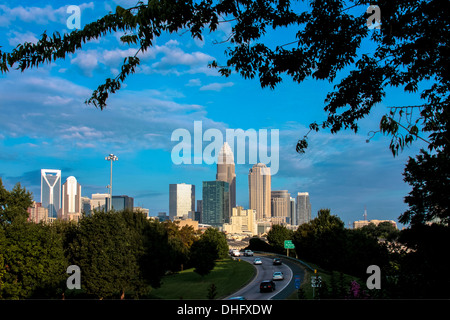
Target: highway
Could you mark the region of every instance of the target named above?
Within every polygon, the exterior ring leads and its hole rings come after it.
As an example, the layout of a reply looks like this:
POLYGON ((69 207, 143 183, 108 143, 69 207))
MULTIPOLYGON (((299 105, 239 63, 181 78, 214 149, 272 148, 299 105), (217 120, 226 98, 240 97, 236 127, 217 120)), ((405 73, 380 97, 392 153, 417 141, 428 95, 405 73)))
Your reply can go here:
MULTIPOLYGON (((264 255, 255 254, 253 257, 247 257, 241 256, 239 258, 252 264, 256 269, 257 273, 253 280, 243 288, 226 298, 227 299, 231 297, 242 296, 249 300, 268 300, 273 298, 283 291, 284 288, 293 283, 293 271, 285 262, 286 259, 282 259, 282 265, 273 265, 273 257, 264 255), (262 280, 271 280, 274 271, 279 271, 283 272, 284 280, 280 280, 274 281, 276 285, 276 290, 272 292, 265 292, 261 293, 259 286, 262 280), (253 262, 256 257, 261 258, 263 264, 259 265, 253 265, 253 262)), ((292 291, 290 289, 289 295, 292 291)))

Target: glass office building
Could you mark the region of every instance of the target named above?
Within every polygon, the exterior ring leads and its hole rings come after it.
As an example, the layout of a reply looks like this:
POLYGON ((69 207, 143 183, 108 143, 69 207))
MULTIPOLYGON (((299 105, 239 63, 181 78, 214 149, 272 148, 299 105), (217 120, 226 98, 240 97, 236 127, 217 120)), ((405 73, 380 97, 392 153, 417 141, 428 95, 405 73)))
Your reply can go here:
POLYGON ((202 219, 202 223, 211 225, 215 227, 222 227, 224 223, 230 223, 229 196, 229 183, 224 181, 204 181, 202 193, 203 197, 202 219))

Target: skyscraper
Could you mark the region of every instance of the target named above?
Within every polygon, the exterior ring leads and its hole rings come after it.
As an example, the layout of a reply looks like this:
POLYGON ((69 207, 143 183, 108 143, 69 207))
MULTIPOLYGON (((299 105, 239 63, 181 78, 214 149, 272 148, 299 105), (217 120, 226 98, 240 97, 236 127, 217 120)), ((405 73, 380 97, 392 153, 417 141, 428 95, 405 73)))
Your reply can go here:
POLYGON ((234 157, 233 152, 226 141, 219 152, 218 157, 217 168, 216 181, 221 181, 228 182, 229 186, 229 202, 230 217, 232 208, 236 207, 236 179, 234 157))
POLYGON ((58 212, 61 207, 61 170, 45 169, 41 169, 41 202, 43 207, 48 209, 48 217, 50 221, 57 218, 58 212))
POLYGON ((297 196, 297 215, 298 219, 297 224, 300 225, 304 223, 308 223, 311 219, 311 205, 308 192, 299 193, 301 192, 299 192, 297 196))
POLYGON ((195 185, 182 183, 180 184, 169 184, 169 215, 170 219, 174 219, 174 217, 183 217, 184 215, 188 215, 190 211, 195 212, 195 185))
POLYGON ((224 223, 229 223, 230 219, 229 200, 229 186, 228 182, 220 181, 203 181, 202 188, 203 203, 202 214, 202 223, 211 225, 217 227, 222 227, 224 223))
POLYGON ((290 195, 288 190, 278 190, 276 191, 271 191, 271 210, 272 218, 277 218, 272 220, 278 223, 290 223, 290 195))
POLYGON ((292 225, 296 225, 298 224, 297 221, 296 207, 295 198, 291 197, 290 198, 290 224, 292 225))
POLYGON ((253 166, 249 171, 248 179, 249 181, 249 207, 256 210, 256 219, 260 220, 271 217, 271 181, 270 168, 266 167, 266 164, 258 163, 253 166))
POLYGON ((77 182, 76 177, 70 176, 62 186, 62 191, 61 214, 59 217, 65 220, 78 220, 81 215, 82 208, 81 205, 81 185, 77 182))

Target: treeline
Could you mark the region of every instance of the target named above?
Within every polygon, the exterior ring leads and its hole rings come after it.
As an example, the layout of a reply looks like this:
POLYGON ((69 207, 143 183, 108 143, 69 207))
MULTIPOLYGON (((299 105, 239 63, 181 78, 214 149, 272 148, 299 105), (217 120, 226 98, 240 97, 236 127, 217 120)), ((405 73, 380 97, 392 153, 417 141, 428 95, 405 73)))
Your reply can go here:
POLYGON ((31 194, 18 184, 10 191, 5 189, 0 181, 0 299, 51 298, 59 299, 80 298, 107 299, 112 298, 151 298, 151 289, 159 287, 163 276, 168 273, 192 267, 201 275, 206 275, 214 268, 216 260, 227 257, 228 249, 225 236, 212 227, 201 234, 189 226, 180 227, 172 221, 161 222, 147 219, 144 214, 128 211, 111 212, 95 211, 92 215, 83 217, 79 223, 56 221, 50 224, 26 222, 28 215, 26 210, 31 204, 31 194), (66 272, 68 265, 77 265, 81 271, 81 289, 67 290, 66 281, 69 276, 66 272))
MULTIPOLYGON (((381 223, 377 226, 371 224, 359 229, 346 229, 343 221, 327 209, 323 209, 318 212, 318 216, 310 222, 302 225, 295 231, 289 230, 282 226, 274 225, 267 235, 268 243, 256 237, 250 240, 250 249, 286 254, 284 247, 284 240, 292 240, 295 246, 295 252, 299 259, 313 263, 326 270, 348 274, 364 280, 358 284, 352 283, 353 286, 361 285, 361 292, 365 292, 364 297, 383 298, 449 298, 450 294, 447 289, 450 284, 450 262, 446 257, 447 247, 450 242, 450 228, 444 224, 418 225, 399 231, 389 223, 381 223), (381 270, 381 290, 367 290, 365 281, 371 275, 366 273, 369 265, 378 265, 381 270)), ((328 298, 342 298, 345 296, 335 296, 328 294, 328 298)))

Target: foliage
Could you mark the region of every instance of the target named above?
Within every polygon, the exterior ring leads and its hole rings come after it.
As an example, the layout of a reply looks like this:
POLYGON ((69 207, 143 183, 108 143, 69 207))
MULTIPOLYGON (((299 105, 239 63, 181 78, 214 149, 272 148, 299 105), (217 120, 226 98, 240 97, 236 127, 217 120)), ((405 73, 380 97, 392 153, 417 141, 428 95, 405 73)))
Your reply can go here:
POLYGON ((256 235, 249 240, 249 246, 248 246, 244 249, 249 249, 255 251, 274 252, 274 248, 269 244, 258 237, 256 235))
POLYGON ((171 255, 169 259, 170 263, 169 269, 173 271, 179 271, 189 267, 190 250, 193 243, 198 237, 192 226, 184 226, 180 229, 177 223, 168 220, 163 222, 163 224, 167 231, 168 235, 168 241, 171 248, 169 254, 171 255))
POLYGON ((2 180, 0 177, 0 224, 11 223, 19 223, 27 221, 28 215, 27 208, 31 207, 32 201, 32 194, 24 188, 21 187, 20 183, 16 184, 10 192, 3 185, 2 180))
POLYGON ((52 228, 47 225, 27 222, 28 214, 27 209, 32 203, 32 194, 21 187, 20 183, 16 184, 11 191, 5 189, 0 178, 0 298, 9 299, 15 299, 49 297, 55 297, 61 294, 63 290, 57 289, 65 278, 66 262, 61 236, 52 228))
POLYGON ((368 225, 363 227, 359 229, 359 231, 364 233, 368 236, 370 236, 376 239, 381 239, 392 240, 396 239, 399 235, 399 232, 397 228, 391 223, 387 221, 383 222, 382 222, 377 225, 373 223, 369 223, 368 225))
POLYGON ((201 235, 201 239, 202 238, 213 245, 217 253, 217 258, 215 259, 223 259, 228 257, 228 245, 226 239, 225 234, 219 231, 215 228, 209 227, 211 228, 206 229, 204 233, 201 235))
POLYGON ((293 231, 292 231, 288 229, 284 226, 278 225, 273 225, 269 232, 268 231, 267 238, 270 245, 271 245, 275 252, 281 253, 284 252, 284 241, 287 240, 292 240, 293 235, 293 231))
POLYGON ((208 299, 213 300, 216 298, 218 291, 217 293, 217 288, 215 284, 214 283, 210 283, 212 284, 208 287, 207 297, 208 299))
POLYGON ((364 299, 369 297, 367 292, 363 289, 362 288, 360 284, 355 280, 353 280, 350 285, 350 288, 347 296, 345 297, 348 299, 364 299))
POLYGON ((167 257, 164 253, 169 251, 166 231, 160 224, 148 221, 144 215, 127 211, 105 213, 97 210, 93 215, 81 219, 77 228, 75 236, 68 249, 70 262, 79 266, 82 271, 82 286, 88 295, 92 295, 99 298, 106 298, 117 297, 124 293, 129 293, 136 298, 148 292, 150 285, 157 286, 168 265, 167 257))
POLYGON ((450 276, 448 272, 450 268, 449 260, 444 258, 444 253, 448 251, 447 246, 450 241, 450 227, 439 224, 426 225, 418 224, 400 232, 399 242, 411 250, 411 252, 402 252, 392 257, 393 267, 387 270, 387 277, 383 283, 391 297, 410 298, 449 298, 448 288, 450 284, 450 276))
POLYGON ((300 225, 294 235, 294 239, 295 249, 299 258, 307 260, 319 265, 324 268, 332 270, 341 271, 356 276, 365 276, 367 266, 374 264, 384 266, 387 262, 387 253, 384 247, 380 246, 375 238, 367 236, 364 232, 357 230, 344 229, 344 224, 338 217, 331 214, 329 209, 322 209, 318 212, 318 216, 309 223, 300 225))
POLYGON ((429 222, 439 221, 444 224, 450 224, 450 198, 447 191, 450 190, 450 153, 448 147, 445 150, 439 153, 432 154, 422 149, 420 155, 409 159, 404 172, 404 180, 412 186, 412 190, 405 198, 405 202, 409 205, 409 209, 398 218, 401 223, 422 224, 429 222))
POLYGON ((191 264, 195 269, 194 271, 200 275, 203 276, 207 275, 214 268, 216 259, 223 259, 228 257, 228 247, 225 236, 224 234, 220 232, 215 228, 210 227, 201 235, 199 239, 192 244, 191 251, 191 264))
POLYGON ((16 223, 1 227, 0 236, 4 231, 4 237, 3 242, 0 238, 0 247, 4 262, 4 275, 0 291, 0 297, 4 299, 47 298, 61 297, 63 282, 65 286, 67 262, 64 256, 64 252, 62 244, 61 236, 54 231, 50 226, 25 222, 26 223, 16 223))
POLYGON ((218 256, 217 248, 213 242, 211 242, 202 235, 199 240, 193 243, 191 250, 191 265, 195 268, 194 271, 203 277, 211 272, 215 266, 215 261, 217 260, 218 256))

